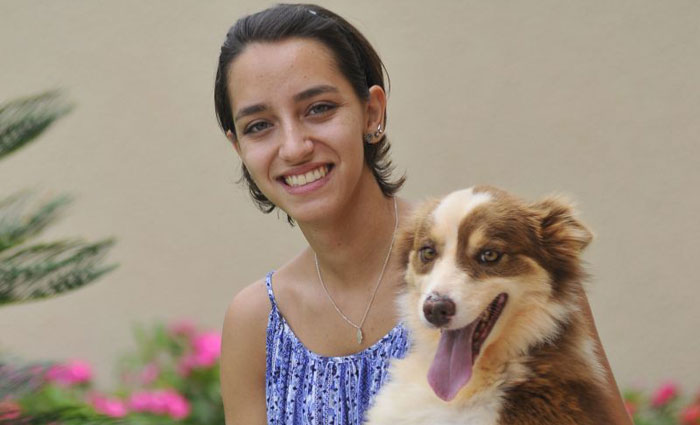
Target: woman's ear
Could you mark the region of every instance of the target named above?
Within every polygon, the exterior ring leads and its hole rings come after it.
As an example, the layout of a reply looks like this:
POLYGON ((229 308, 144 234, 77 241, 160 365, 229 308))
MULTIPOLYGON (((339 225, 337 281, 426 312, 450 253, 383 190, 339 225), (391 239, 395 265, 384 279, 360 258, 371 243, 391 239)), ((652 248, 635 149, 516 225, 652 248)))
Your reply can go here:
POLYGON ((240 147, 237 138, 234 133, 230 130, 226 130, 226 136, 233 145, 234 148, 239 155, 240 155, 240 147))
POLYGON ((369 97, 367 103, 367 120, 365 129, 365 133, 374 134, 378 129, 381 124, 381 134, 384 130, 385 118, 385 114, 387 103, 386 95, 384 89, 378 85, 374 85, 369 88, 369 97))

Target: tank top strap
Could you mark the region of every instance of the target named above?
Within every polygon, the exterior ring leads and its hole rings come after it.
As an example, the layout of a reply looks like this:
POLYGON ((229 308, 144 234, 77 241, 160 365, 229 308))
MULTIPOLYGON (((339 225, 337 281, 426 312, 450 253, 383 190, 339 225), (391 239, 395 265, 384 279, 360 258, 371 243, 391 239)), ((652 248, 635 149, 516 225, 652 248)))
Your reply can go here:
POLYGON ((273 311, 277 310, 277 307, 274 295, 272 288, 272 284, 271 279, 274 272, 275 271, 271 271, 266 275, 265 282, 265 283, 269 299, 270 299, 271 306, 273 311))

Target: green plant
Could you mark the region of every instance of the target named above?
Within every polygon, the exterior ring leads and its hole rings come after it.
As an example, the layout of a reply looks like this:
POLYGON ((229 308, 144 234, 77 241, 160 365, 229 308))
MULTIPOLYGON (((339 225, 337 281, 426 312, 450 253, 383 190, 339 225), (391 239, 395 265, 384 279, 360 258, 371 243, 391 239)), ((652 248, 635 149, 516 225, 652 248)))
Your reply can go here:
POLYGON ((668 381, 659 386, 650 394, 640 389, 630 389, 623 392, 626 407, 634 421, 635 425, 700 425, 700 392, 693 398, 687 399, 682 396, 679 386, 672 381, 668 381))
MULTIPOLYGON (((95 280, 117 266, 102 264, 104 257, 115 242, 110 238, 95 242, 87 242, 77 238, 28 245, 29 241, 38 235, 58 218, 70 201, 69 196, 59 196, 43 201, 33 202, 34 197, 30 192, 22 191, 0 199, 0 305, 38 299, 58 294, 81 287, 95 280)), ((32 142, 58 119, 70 112, 72 107, 64 102, 56 90, 12 101, 0 105, 0 160, 32 142)))
MULTIPOLYGON (((49 297, 79 288, 96 280, 117 266, 103 264, 105 256, 114 243, 112 238, 90 243, 76 238, 30 244, 29 242, 58 219, 70 202, 70 197, 63 195, 38 201, 30 191, 20 191, 0 199, 0 306, 49 297)), ((6 355, 0 358, 0 423, 45 424, 51 423, 57 418, 70 418, 63 424, 76 423, 101 423, 101 417, 97 417, 63 393, 57 392, 42 383, 40 377, 48 365, 44 364, 17 366, 6 355), (24 396, 26 404, 54 404, 54 410, 46 410, 32 417, 19 417, 19 405, 16 399, 24 396)), ((57 120, 70 112, 73 107, 64 101, 58 91, 51 91, 10 101, 0 106, 0 160, 33 142, 57 120)))

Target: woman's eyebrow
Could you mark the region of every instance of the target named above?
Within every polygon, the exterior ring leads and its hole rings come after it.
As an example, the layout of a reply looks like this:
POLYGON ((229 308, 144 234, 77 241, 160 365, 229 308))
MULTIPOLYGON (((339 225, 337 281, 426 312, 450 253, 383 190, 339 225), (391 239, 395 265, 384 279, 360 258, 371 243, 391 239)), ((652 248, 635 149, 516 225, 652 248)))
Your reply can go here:
POLYGON ((336 87, 329 85, 318 85, 305 90, 293 96, 294 101, 298 102, 304 100, 306 100, 320 94, 325 93, 332 92, 336 93, 340 91, 336 87))
POLYGON ((241 109, 237 113, 234 118, 234 122, 236 122, 240 119, 248 115, 249 115, 261 112, 267 109, 267 104, 256 104, 254 105, 248 106, 241 109))
MULTIPOLYGON (((293 96, 293 100, 296 102, 303 101, 323 93, 330 93, 328 92, 336 93, 340 91, 336 87, 329 85, 318 85, 307 89, 293 96)), ((269 107, 265 104, 255 104, 240 109, 234 118, 234 122, 248 115, 255 114, 264 111, 269 107)))

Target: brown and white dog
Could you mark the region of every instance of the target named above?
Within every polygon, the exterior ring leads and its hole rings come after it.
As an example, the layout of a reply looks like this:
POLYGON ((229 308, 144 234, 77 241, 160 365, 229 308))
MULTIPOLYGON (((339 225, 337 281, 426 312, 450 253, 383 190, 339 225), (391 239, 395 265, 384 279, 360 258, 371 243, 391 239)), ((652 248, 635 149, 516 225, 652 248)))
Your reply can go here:
POLYGON ((549 198, 533 203, 526 203, 499 189, 484 186, 458 191, 418 209, 411 224, 402 231, 399 248, 405 263, 406 289, 398 299, 404 322, 411 332, 412 348, 408 355, 392 365, 390 380, 380 392, 367 416, 369 425, 451 424, 492 425, 590 424, 601 425, 607 422, 601 410, 604 395, 603 370, 581 306, 584 274, 579 255, 592 239, 591 233, 578 221, 568 203, 558 198, 549 198))

